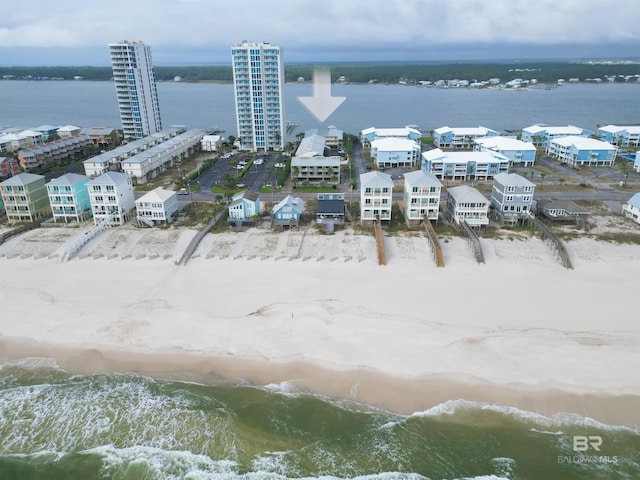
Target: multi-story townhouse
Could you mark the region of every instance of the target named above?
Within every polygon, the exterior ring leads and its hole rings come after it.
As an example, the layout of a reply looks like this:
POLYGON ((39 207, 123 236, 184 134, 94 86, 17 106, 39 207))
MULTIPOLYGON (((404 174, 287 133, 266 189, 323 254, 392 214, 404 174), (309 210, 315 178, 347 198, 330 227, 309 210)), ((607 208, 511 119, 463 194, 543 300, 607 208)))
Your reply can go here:
POLYGON ((404 214, 407 225, 413 228, 419 226, 420 222, 427 218, 431 221, 438 221, 440 200, 442 184, 434 175, 419 170, 410 172, 404 174, 404 192, 403 196, 404 204, 404 214))
POLYGON ((607 142, 618 147, 631 148, 640 146, 640 125, 629 126, 605 125, 607 126, 598 128, 597 134, 600 140, 607 142))
POLYGON ((447 216, 458 224, 464 221, 470 226, 474 228, 480 228, 489 224, 489 219, 488 215, 490 203, 481 192, 474 188, 466 185, 459 185, 461 186, 452 187, 447 190, 447 216))
POLYGON ((464 180, 486 180, 493 177, 499 173, 508 172, 510 160, 507 157, 497 152, 489 151, 454 152, 450 151, 445 152, 439 149, 434 149, 422 153, 422 168, 426 173, 430 173, 441 179, 464 180))
POLYGON ((491 206, 494 208, 495 212, 503 222, 512 224, 517 222, 519 218, 531 211, 535 188, 535 184, 520 175, 513 173, 502 173, 495 176, 493 182, 491 201, 491 206))
POLYGON ((49 203, 44 176, 28 173, 20 173, 0 183, 0 193, 7 217, 9 222, 32 222, 49 215, 49 203))
POLYGON ((145 224, 152 226, 171 223, 178 210, 177 196, 176 192, 159 187, 157 187, 136 200, 135 203, 137 220, 139 224, 145 224))
POLYGON ((361 131, 360 137, 361 141, 365 146, 376 140, 387 138, 395 138, 412 140, 415 142, 419 142, 422 135, 419 129, 410 126, 399 128, 381 128, 371 127, 361 131))
POLYGON ((601 166, 609 166, 613 165, 617 154, 618 148, 612 144, 591 138, 587 138, 578 136, 569 136, 557 138, 552 140, 546 150, 548 154, 552 156, 562 163, 566 163, 573 166, 578 165, 601 166))
POLYGON ((90 180, 89 177, 72 173, 68 173, 50 181, 46 185, 52 214, 55 222, 61 220, 65 222, 74 221, 79 222, 88 219, 91 215, 91 206, 87 184, 90 180))
POLYGON ((331 156, 327 157, 323 156, 303 157, 292 157, 290 174, 292 182, 297 183, 305 183, 316 184, 323 183, 336 185, 340 184, 341 162, 340 156, 331 156))
POLYGON ((482 137, 475 140, 476 145, 474 150, 481 151, 491 151, 499 153, 507 157, 512 164, 525 167, 533 165, 535 161, 537 150, 533 143, 529 142, 525 142, 514 138, 497 136, 491 137, 482 137))
POLYGON ((194 129, 183 133, 164 142, 124 159, 120 162, 120 166, 123 172, 131 175, 135 184, 145 184, 160 174, 173 166, 180 159, 190 155, 193 151, 201 149, 201 141, 206 132, 200 129, 194 129))
POLYGON ((233 45, 231 49, 237 128, 237 134, 241 148, 254 151, 280 149, 284 148, 286 137, 284 103, 284 68, 283 53, 281 47, 265 43, 245 42, 233 45))
POLYGON ((371 141, 371 147, 370 154, 379 168, 394 167, 413 167, 419 162, 421 151, 421 146, 413 140, 398 138, 383 138, 371 141))
POLYGON ((150 135, 141 139, 132 141, 126 144, 88 159, 83 162, 85 174, 92 177, 111 171, 122 171, 122 161, 138 154, 153 147, 161 144, 185 132, 185 128, 181 127, 173 127, 150 135))
POLYGON ((635 193, 627 202, 622 208, 622 212, 623 216, 629 218, 635 222, 640 224, 640 193, 635 193))
POLYGON ((386 221, 390 221, 392 212, 392 197, 394 184, 391 175, 377 171, 372 171, 360 175, 360 187, 361 192, 360 197, 361 222, 364 224, 372 224, 375 220, 386 221))
POLYGON ((42 125, 40 126, 33 129, 33 130, 40 133, 41 134, 44 141, 46 141, 52 136, 57 134, 58 127, 50 125, 42 125))
POLYGON ((20 167, 18 161, 13 158, 9 157, 4 157, 0 156, 0 180, 17 175, 21 172, 20 167))
POLYGON ((109 44, 109 48, 115 85, 123 130, 125 138, 139 139, 162 130, 162 125, 158 97, 150 47, 139 41, 125 41, 118 43, 109 44))
POLYGON ((485 127, 455 128, 445 126, 434 130, 434 143, 438 148, 457 149, 469 149, 473 148, 475 139, 483 137, 498 136, 499 132, 485 127))
POLYGON ((118 172, 107 172, 89 181, 87 185, 95 225, 99 223, 105 219, 110 217, 110 225, 122 225, 128 221, 131 217, 132 211, 135 206, 135 201, 131 176, 127 174, 118 172))
POLYGON ((555 126, 537 125, 537 124, 522 129, 521 136, 521 140, 527 142, 531 142, 534 146, 547 148, 554 139, 567 136, 573 136, 590 137, 593 132, 573 125, 561 126, 555 126))

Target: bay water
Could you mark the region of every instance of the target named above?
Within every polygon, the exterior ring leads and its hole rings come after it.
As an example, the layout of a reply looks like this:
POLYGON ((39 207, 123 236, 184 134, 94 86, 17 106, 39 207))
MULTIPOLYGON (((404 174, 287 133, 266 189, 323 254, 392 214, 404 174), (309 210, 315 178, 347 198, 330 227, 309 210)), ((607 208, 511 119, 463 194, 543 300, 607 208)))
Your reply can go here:
MULTIPOLYGON (((572 84, 516 90, 419 87, 415 86, 338 84, 332 86, 332 95, 346 97, 345 102, 321 125, 301 103, 299 97, 312 95, 312 85, 305 82, 285 85, 285 119, 297 125, 290 138, 308 129, 332 125, 348 133, 356 134, 369 127, 399 127, 416 124, 424 133, 443 126, 460 127, 473 127, 481 125, 499 131, 513 131, 517 133, 523 128, 537 123, 551 125, 575 125, 595 132, 597 125, 615 124, 624 125, 640 123, 640 83, 572 84)), ((64 81, 6 81, 0 81, 0 127, 34 128, 44 124, 57 126, 74 125, 81 127, 121 127, 114 84, 110 82, 64 81)), ((225 131, 225 135, 236 135, 233 87, 229 84, 165 82, 157 84, 163 126, 184 125, 189 128, 214 128, 225 131)))

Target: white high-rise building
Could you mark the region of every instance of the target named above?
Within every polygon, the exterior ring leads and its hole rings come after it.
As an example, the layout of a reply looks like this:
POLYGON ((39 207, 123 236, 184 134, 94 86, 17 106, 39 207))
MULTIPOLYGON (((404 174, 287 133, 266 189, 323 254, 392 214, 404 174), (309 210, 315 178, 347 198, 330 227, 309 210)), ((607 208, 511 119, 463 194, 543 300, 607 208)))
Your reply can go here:
POLYGON ((261 149, 269 150, 283 148, 285 143, 284 96, 284 65, 281 47, 276 46, 266 43, 254 43, 245 41, 232 47, 232 60, 237 126, 237 133, 242 148, 255 151, 261 149))
POLYGON ((139 41, 124 41, 119 43, 109 44, 112 66, 123 130, 125 138, 139 139, 162 130, 158 98, 150 48, 139 41))

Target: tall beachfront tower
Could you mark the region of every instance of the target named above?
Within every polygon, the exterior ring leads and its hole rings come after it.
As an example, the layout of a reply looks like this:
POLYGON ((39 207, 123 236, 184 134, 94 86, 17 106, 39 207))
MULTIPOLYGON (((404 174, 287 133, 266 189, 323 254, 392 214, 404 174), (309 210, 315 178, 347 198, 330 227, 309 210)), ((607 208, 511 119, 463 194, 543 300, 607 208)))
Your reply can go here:
POLYGON ((284 68, 282 48, 268 43, 254 43, 245 41, 232 47, 232 61, 237 127, 237 133, 242 148, 254 151, 261 149, 270 150, 283 148, 285 143, 284 96, 284 68))
POLYGON ((139 41, 124 41, 119 43, 109 44, 112 66, 123 130, 125 138, 139 139, 162 130, 159 105, 150 47, 139 41))

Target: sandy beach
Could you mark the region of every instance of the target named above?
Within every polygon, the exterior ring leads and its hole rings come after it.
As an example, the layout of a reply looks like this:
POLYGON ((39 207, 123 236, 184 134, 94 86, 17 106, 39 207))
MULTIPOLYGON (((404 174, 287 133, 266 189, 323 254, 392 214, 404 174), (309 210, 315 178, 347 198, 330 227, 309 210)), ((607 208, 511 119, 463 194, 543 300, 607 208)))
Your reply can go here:
POLYGON ((102 232, 67 263, 60 262, 60 253, 89 228, 43 228, 22 234, 0 245, 0 362, 34 356, 51 357, 70 371, 135 371, 156 376, 208 382, 239 379, 260 385, 274 384, 353 400, 404 413, 426 410, 447 401, 460 399, 512 406, 546 415, 571 411, 609 424, 640 425, 640 376, 640 331, 633 305, 640 276, 640 245, 605 243, 585 238, 566 242, 575 269, 564 269, 544 242, 536 238, 481 239, 486 263, 478 264, 465 240, 453 236, 442 241, 446 267, 437 269, 426 237, 420 233, 386 236, 387 266, 378 266, 374 237, 347 230, 328 235, 299 231, 275 233, 259 229, 207 235, 186 267, 175 265, 196 230, 118 228, 102 232))

